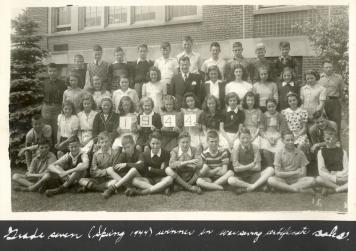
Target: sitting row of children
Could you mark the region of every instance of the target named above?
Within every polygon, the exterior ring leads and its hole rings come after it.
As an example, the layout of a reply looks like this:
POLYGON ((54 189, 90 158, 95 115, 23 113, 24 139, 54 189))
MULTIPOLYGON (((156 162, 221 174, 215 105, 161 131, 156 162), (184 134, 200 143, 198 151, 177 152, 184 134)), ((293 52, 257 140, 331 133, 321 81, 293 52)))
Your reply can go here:
POLYGON ((14 190, 27 191, 42 191, 49 197, 66 192, 72 185, 79 185, 79 191, 91 191, 102 192, 103 198, 108 198, 118 192, 122 191, 129 196, 159 193, 169 194, 173 191, 186 190, 198 194, 205 190, 224 190, 227 185, 236 188, 235 193, 252 192, 259 188, 263 190, 269 187, 286 192, 315 192, 311 190, 317 186, 322 186, 322 194, 346 191, 348 182, 348 160, 346 152, 336 145, 337 139, 335 130, 331 129, 324 132, 325 146, 317 153, 319 174, 316 178, 306 176, 306 168, 308 161, 303 152, 295 147, 293 133, 287 130, 283 135, 283 147, 277 152, 272 165, 265 165, 258 149, 252 142, 251 132, 248 128, 242 127, 239 132, 239 143, 230 155, 226 150, 219 148, 219 134, 213 130, 208 131, 206 140, 208 147, 202 152, 191 145, 191 138, 189 133, 185 132, 180 133, 178 137, 178 146, 169 153, 162 147, 161 135, 156 132, 152 133, 149 138, 149 147, 143 153, 135 148, 135 143, 131 135, 124 136, 122 140, 122 147, 114 151, 111 146, 113 140, 108 132, 101 132, 98 137, 99 150, 94 153, 93 159, 90 166, 88 155, 80 149, 79 139, 75 136, 71 137, 68 142, 69 152, 57 160, 55 156, 50 151, 50 142, 44 138, 39 141, 39 150, 37 155, 32 161, 29 171, 24 174, 13 174, 13 180, 22 186, 16 186, 14 190))

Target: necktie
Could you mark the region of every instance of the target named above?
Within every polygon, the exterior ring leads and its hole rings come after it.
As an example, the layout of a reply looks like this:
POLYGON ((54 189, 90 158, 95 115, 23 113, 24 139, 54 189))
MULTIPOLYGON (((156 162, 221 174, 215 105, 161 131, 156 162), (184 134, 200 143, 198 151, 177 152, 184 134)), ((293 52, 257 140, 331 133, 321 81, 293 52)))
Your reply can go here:
POLYGON ((97 60, 96 63, 97 67, 99 63, 98 62, 97 60))
POLYGON ((185 72, 184 77, 184 81, 188 80, 187 79, 187 74, 185 72))

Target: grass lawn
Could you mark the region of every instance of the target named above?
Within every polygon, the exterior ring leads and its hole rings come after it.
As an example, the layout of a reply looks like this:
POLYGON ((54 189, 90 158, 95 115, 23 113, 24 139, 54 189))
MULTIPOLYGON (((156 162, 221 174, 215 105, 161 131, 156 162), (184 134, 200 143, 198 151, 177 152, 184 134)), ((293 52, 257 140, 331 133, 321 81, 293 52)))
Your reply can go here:
POLYGON ((343 212, 347 211, 346 205, 347 197, 347 193, 337 194, 333 194, 326 197, 322 197, 318 194, 314 196, 307 194, 270 193, 256 192, 247 194, 237 195, 231 191, 218 191, 214 192, 206 192, 201 195, 197 195, 186 192, 181 192, 175 193, 169 196, 157 194, 140 197, 128 197, 119 193, 106 201, 99 193, 91 193, 81 194, 71 193, 63 194, 50 198, 38 193, 12 192, 12 211, 18 211, 111 211, 145 211, 149 212, 156 211, 249 211, 300 211, 305 210, 338 211, 343 212))

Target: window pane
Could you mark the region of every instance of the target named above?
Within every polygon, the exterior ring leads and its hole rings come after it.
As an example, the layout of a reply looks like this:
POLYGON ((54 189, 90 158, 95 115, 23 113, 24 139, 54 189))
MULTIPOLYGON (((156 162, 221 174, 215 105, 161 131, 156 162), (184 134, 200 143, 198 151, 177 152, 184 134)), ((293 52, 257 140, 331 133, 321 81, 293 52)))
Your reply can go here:
POLYGON ((109 7, 108 16, 108 24, 115 24, 126 23, 127 21, 127 7, 109 7))
POLYGON ((71 24, 71 8, 69 7, 59 7, 61 8, 57 8, 57 26, 60 25, 66 25, 71 24))
POLYGON ((197 6, 171 6, 172 16, 170 17, 174 18, 177 17, 190 16, 197 15, 197 6))
POLYGON ((154 7, 150 6, 137 6, 135 7, 134 8, 134 16, 136 23, 137 21, 141 21, 154 20, 155 18, 155 14, 154 7))
POLYGON ((95 26, 99 26, 101 25, 102 9, 103 8, 97 7, 86 7, 85 10, 85 25, 86 27, 95 26))

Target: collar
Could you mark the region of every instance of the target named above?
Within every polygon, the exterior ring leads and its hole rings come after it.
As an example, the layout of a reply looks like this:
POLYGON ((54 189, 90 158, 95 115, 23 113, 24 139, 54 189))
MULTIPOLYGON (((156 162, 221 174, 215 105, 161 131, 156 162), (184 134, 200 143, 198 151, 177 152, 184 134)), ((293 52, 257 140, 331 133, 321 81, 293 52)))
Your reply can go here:
POLYGON ((123 91, 122 89, 118 89, 122 92, 120 93, 126 94, 130 92, 131 90, 131 88, 129 88, 125 91, 123 91))
POLYGON ((245 151, 250 150, 252 146, 250 143, 247 147, 246 147, 241 144, 240 145, 241 149, 245 151))
MULTIPOLYGON (((188 156, 192 157, 192 151, 190 146, 188 150, 186 153, 187 155, 188 153, 188 156)), ((178 153, 178 157, 180 157, 183 153, 183 152, 179 146, 178 153)))
POLYGON ((237 114, 238 112, 238 107, 236 107, 233 111, 229 105, 227 108, 227 112, 231 112, 232 111, 237 114))
POLYGON ((290 55, 284 56, 280 55, 282 56, 279 56, 279 59, 283 59, 288 60, 292 57, 290 55))
POLYGON ((187 78, 189 78, 190 72, 188 71, 189 72, 185 73, 181 72, 182 77, 184 80, 184 76, 186 73, 187 76, 187 78))
POLYGON ((81 149, 78 154, 79 155, 77 155, 74 157, 71 152, 68 153, 70 158, 75 159, 76 159, 81 155, 82 151, 81 149))
POLYGON ((145 114, 144 112, 140 115, 153 116, 154 115, 154 111, 152 110, 153 111, 149 114, 145 114))
POLYGON ((191 56, 195 56, 197 54, 193 51, 189 54, 184 51, 182 53, 182 56, 189 56, 187 57, 191 56))
POLYGON ((209 84, 216 85, 222 83, 222 81, 218 79, 214 84, 211 80, 206 81, 205 84, 209 84))
POLYGON ((215 155, 219 152, 219 148, 216 153, 213 153, 211 152, 209 147, 204 151, 205 155, 206 153, 210 153, 210 155, 217 156, 215 155))
POLYGON ((284 151, 282 153, 284 154, 289 153, 297 155, 297 148, 296 147, 292 150, 294 151, 291 151, 287 150, 284 146, 282 151, 284 151))
POLYGON ((162 150, 160 149, 158 153, 156 154, 153 153, 151 149, 151 158, 152 158, 156 155, 159 157, 161 157, 162 150))
POLYGON ((238 60, 243 60, 245 58, 242 56, 240 57, 233 57, 233 60, 240 61, 238 60))
POLYGON ((146 59, 139 59, 141 58, 137 59, 136 63, 138 64, 140 62, 148 62, 148 60, 146 59))
POLYGON ((288 83, 287 84, 284 80, 282 84, 283 87, 287 85, 289 85, 293 87, 294 87, 295 83, 292 81, 288 83))
MULTIPOLYGON (((103 61, 101 60, 99 60, 98 63, 98 65, 101 65, 103 61)), ((93 63, 96 64, 96 62, 97 61, 93 60, 93 63)))
POLYGON ((119 62, 116 60, 111 64, 115 64, 119 63, 123 64, 127 64, 127 61, 125 59, 123 62, 119 62))

